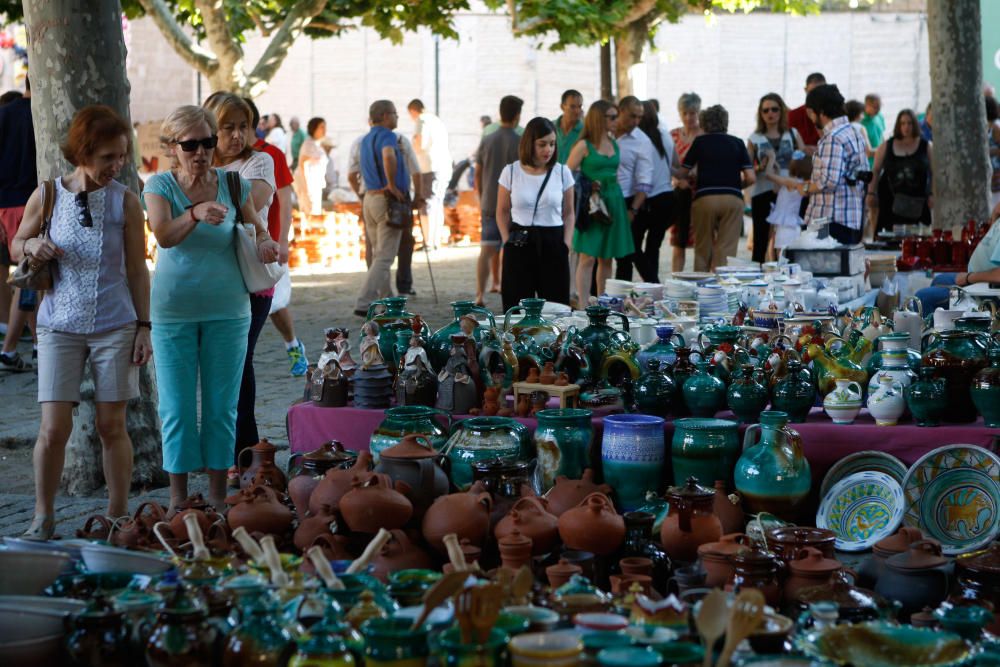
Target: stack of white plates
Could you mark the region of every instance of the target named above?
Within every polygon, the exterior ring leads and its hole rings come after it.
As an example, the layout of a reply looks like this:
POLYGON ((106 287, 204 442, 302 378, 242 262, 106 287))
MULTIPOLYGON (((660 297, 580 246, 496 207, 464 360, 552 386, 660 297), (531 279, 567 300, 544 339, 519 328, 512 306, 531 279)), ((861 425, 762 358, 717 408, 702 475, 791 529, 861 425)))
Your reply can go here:
POLYGON ((699 316, 702 318, 724 316, 728 314, 728 306, 727 297, 722 287, 716 284, 700 286, 698 290, 699 316))
POLYGON ((605 292, 608 296, 626 297, 629 296, 635 284, 630 281, 615 279, 609 279, 606 281, 605 292))
POLYGON ((664 295, 664 288, 662 284, 658 283, 649 283, 641 282, 635 284, 633 287, 633 291, 641 296, 645 296, 650 298, 655 301, 662 300, 664 295))
POLYGON ((691 282, 671 279, 666 281, 663 285, 665 298, 676 300, 691 300, 697 298, 697 285, 691 282))

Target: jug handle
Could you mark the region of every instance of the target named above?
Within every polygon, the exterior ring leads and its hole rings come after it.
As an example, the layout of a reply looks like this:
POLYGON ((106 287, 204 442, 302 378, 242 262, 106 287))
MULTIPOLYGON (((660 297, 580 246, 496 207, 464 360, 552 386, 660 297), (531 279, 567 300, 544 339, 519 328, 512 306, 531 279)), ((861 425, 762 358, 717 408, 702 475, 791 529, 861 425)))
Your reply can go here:
POLYGON ((243 456, 247 451, 251 451, 253 447, 246 447, 239 451, 237 458, 237 471, 241 476, 247 468, 242 464, 243 460, 243 456))
POLYGON ((937 331, 927 331, 922 337, 922 349, 926 350, 940 337, 937 331))
POLYGON ((483 314, 487 316, 489 323, 491 328, 495 329, 496 327, 495 319, 494 315, 492 311, 484 307, 477 306, 473 306, 470 312, 474 312, 483 314))
POLYGON ((842 347, 847 345, 847 341, 841 336, 836 334, 829 334, 827 338, 824 343, 823 348, 828 352, 833 353, 831 347, 834 343, 839 342, 841 343, 842 347))
POLYGON ((505 313, 504 318, 504 322, 503 331, 505 332, 510 331, 510 318, 512 313, 521 312, 526 312, 525 308, 520 305, 515 305, 508 309, 505 313))
POLYGON ((628 332, 629 330, 629 321, 627 316, 623 313, 612 311, 608 315, 618 317, 622 321, 623 331, 628 332))
POLYGON ((297 452, 290 455, 289 460, 287 466, 288 476, 291 477, 292 475, 292 471, 295 469, 297 461, 304 457, 304 453, 300 452, 297 452))
POLYGON ((383 309, 384 313, 387 309, 386 305, 382 299, 371 302, 369 306, 366 316, 366 321, 370 320, 374 315, 375 317, 377 309, 380 305, 383 309))
POLYGON ((416 459, 420 473, 420 477, 419 488, 424 497, 433 497, 434 486, 435 458, 416 459))
POLYGON ((433 408, 431 409, 438 415, 442 416, 446 419, 447 429, 447 434, 450 436, 452 432, 453 422, 453 418, 452 414, 447 411, 441 409, 433 408))
POLYGON ((909 296, 905 301, 900 309, 905 311, 914 310, 909 307, 914 304, 916 305, 915 312, 923 319, 923 313, 922 302, 915 296, 909 296))
POLYGON ((863 396, 865 394, 864 393, 861 386, 858 382, 852 380, 848 383, 847 388, 856 387, 859 395, 863 396))
POLYGON ((752 424, 748 426, 744 434, 742 450, 745 452, 748 448, 750 446, 757 444, 757 442, 752 440, 752 434, 754 431, 761 432, 761 425, 759 424, 752 424))
POLYGON ((804 457, 803 445, 803 441, 800 434, 789 427, 787 425, 781 429, 793 448, 797 455, 804 457))
POLYGON ((676 332, 670 336, 669 341, 673 342, 675 338, 679 341, 679 346, 686 347, 685 339, 680 333, 676 332))

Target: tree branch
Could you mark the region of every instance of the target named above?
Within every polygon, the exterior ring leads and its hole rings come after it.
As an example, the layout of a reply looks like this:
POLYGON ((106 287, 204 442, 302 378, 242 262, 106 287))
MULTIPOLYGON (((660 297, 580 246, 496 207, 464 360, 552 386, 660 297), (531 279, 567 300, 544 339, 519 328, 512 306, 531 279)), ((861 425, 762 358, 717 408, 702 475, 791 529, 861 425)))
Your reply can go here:
POLYGON ((218 66, 218 61, 215 55, 194 42, 178 23, 163 0, 138 0, 146 14, 150 16, 161 32, 177 53, 188 63, 206 75, 210 75, 218 66))
POLYGON ((246 80, 246 91, 251 97, 255 97, 264 91, 270 81, 285 59, 291 45, 302 33, 305 27, 309 25, 312 19, 326 8, 327 0, 301 0, 291 9, 274 34, 260 58, 246 80))
POLYGON ((219 71, 216 75, 222 74, 238 88, 244 88, 246 76, 243 66, 243 52, 229 29, 225 13, 224 4, 221 0, 195 0, 194 4, 198 10, 206 32, 206 37, 216 55, 219 71))
POLYGON ((519 22, 517 10, 516 0, 506 0, 507 7, 511 18, 511 24, 512 32, 516 35, 525 33, 529 31, 536 30, 547 23, 552 22, 544 20, 539 17, 535 17, 523 23, 519 22))
POLYGON ((618 25, 619 28, 623 28, 636 21, 643 18, 655 9, 657 3, 656 0, 638 0, 632 7, 624 19, 618 25))

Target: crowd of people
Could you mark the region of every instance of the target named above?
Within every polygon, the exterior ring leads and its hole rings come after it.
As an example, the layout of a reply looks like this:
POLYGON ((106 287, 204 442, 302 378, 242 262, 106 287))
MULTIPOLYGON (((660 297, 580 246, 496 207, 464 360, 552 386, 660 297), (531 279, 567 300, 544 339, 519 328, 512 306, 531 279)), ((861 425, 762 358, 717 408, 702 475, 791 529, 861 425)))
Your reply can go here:
MULTIPOLYGON (((138 395, 138 371, 155 355, 165 470, 170 474, 171 510, 187 497, 189 472, 209 471, 209 501, 220 508, 234 473, 234 453, 257 441, 253 360, 258 336, 269 317, 284 338, 293 375, 304 375, 308 362, 288 309, 291 287, 287 267, 274 289, 248 294, 235 250, 237 223, 251 224, 259 261, 287 265, 293 191, 304 221, 323 215, 323 191, 330 169, 324 118, 292 119, 286 132, 277 113, 261 118, 253 101, 224 91, 211 94, 201 106, 182 106, 169 113, 160 130, 173 167, 146 180, 140 198, 115 181, 133 151, 133 130, 112 108, 99 105, 82 108, 74 118, 61 149, 74 171, 43 184, 36 181, 29 84, 24 94, 0 97, 0 264, 5 272, 22 260, 59 266, 42 302, 29 290, 2 290, 7 321, 0 368, 23 371, 34 365, 15 350, 26 324, 33 335, 42 417, 34 454, 37 505, 27 537, 46 538, 54 534, 54 500, 87 361, 94 374, 97 429, 102 443, 111 517, 125 514, 133 452, 125 426, 126 403, 138 395), (157 242, 157 265, 152 281, 145 265, 144 222, 157 242), (55 201, 49 218, 44 214, 47 192, 55 201)), ((523 100, 510 94, 500 100, 498 123, 484 117, 481 144, 469 164, 482 211, 482 241, 477 270, 476 301, 482 305, 491 273, 505 310, 527 296, 583 306, 613 276, 659 283, 660 250, 670 231, 671 268, 682 271, 687 247, 694 247, 694 270, 709 272, 736 254, 749 201, 753 260, 772 260, 808 223, 827 223, 830 235, 847 245, 869 234, 931 220, 932 115, 900 110, 888 138, 877 94, 849 101, 819 73, 807 78, 805 104, 791 110, 775 92, 759 98, 754 131, 746 140, 729 134, 729 111, 687 91, 676 101, 680 124, 669 130, 656 100, 585 101, 579 90, 565 90, 557 118, 534 117, 521 127, 523 100)), ((379 99, 369 106, 369 130, 351 144, 348 182, 361 200, 369 268, 355 302, 354 314, 365 317, 372 302, 394 292, 412 296, 413 210, 422 211, 424 243, 433 248, 442 238, 444 198, 463 172, 453 168, 446 127, 418 98, 406 105, 416 128, 412 140, 399 132, 395 103, 379 99)), ((960 285, 1000 278, 1000 234, 993 230, 969 269, 949 279, 960 285)), ((986 97, 995 200, 1000 198, 1000 137, 997 102, 986 97)))

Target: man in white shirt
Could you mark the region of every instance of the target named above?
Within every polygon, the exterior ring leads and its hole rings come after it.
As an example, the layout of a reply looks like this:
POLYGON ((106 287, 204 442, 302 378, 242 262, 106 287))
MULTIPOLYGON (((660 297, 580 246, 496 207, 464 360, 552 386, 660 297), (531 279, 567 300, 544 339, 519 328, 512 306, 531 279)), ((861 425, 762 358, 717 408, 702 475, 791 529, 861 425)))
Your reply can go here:
MULTIPOLYGON (((639 248, 642 238, 638 231, 642 222, 641 218, 646 199, 652 188, 655 149, 650 139, 638 126, 643 116, 642 102, 633 96, 627 96, 620 101, 616 135, 620 156, 620 162, 617 174, 619 184, 625 199, 636 247, 639 248)), ((633 254, 616 260, 616 279, 631 280, 637 256, 633 254)))
POLYGON ((452 170, 452 160, 448 145, 449 140, 447 131, 441 119, 427 111, 421 100, 415 99, 408 104, 408 112, 416 124, 413 142, 420 168, 421 189, 426 203, 427 227, 423 241, 432 249, 436 249, 444 226, 444 216, 443 197, 446 184, 452 170))

